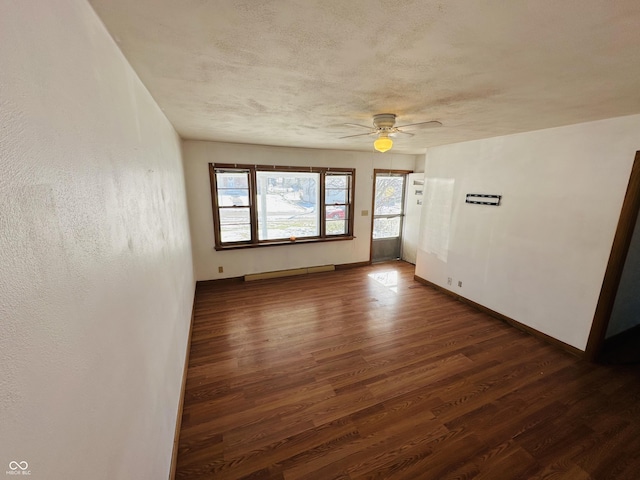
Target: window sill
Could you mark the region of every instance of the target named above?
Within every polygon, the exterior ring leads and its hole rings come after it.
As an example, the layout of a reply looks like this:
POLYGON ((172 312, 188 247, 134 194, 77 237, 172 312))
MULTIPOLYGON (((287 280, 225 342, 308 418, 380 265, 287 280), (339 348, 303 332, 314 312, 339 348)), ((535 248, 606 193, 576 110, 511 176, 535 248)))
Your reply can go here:
POLYGON ((292 240, 282 240, 266 241, 254 244, 239 244, 219 246, 215 246, 215 250, 219 251, 243 249, 248 248, 256 248, 287 245, 302 244, 317 243, 341 241, 348 240, 352 240, 356 238, 355 236, 338 236, 334 237, 300 239, 292 240))

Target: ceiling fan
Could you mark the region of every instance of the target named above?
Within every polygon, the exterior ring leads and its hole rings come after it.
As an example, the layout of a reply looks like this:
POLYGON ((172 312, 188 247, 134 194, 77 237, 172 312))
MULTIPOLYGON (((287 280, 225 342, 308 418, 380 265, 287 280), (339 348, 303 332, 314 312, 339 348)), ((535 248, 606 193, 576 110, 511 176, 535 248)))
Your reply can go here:
POLYGON ((395 114, 384 113, 382 114, 377 114, 373 116, 373 127, 351 123, 346 123, 344 125, 365 128, 370 131, 364 133, 339 137, 341 139, 369 135, 375 135, 378 137, 374 143, 374 148, 381 152, 387 152, 393 145, 393 140, 389 138, 398 134, 413 136, 411 132, 406 132, 402 129, 408 127, 437 127, 443 125, 437 121, 431 121, 395 126, 396 118, 395 114))

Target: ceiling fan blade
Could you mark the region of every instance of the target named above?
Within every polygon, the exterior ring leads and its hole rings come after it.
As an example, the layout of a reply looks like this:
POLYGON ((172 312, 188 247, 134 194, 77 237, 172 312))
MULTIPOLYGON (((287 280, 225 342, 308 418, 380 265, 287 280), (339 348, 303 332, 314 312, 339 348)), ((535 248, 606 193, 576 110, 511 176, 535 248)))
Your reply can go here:
POLYGON ((428 121, 426 122, 422 122, 398 126, 397 128, 402 128, 412 126, 433 127, 437 127, 442 126, 442 123, 438 121, 428 121))
POLYGON ((340 137, 337 138, 341 139, 356 137, 363 136, 367 136, 375 134, 377 132, 368 132, 370 133, 366 133, 351 135, 340 137))
POLYGON ((415 135, 412 133, 406 132, 398 129, 395 133, 396 133, 412 137, 415 135))
POLYGON ((370 130, 373 128, 370 126, 365 126, 360 124, 350 123, 346 123, 343 125, 359 127, 365 128, 370 130))

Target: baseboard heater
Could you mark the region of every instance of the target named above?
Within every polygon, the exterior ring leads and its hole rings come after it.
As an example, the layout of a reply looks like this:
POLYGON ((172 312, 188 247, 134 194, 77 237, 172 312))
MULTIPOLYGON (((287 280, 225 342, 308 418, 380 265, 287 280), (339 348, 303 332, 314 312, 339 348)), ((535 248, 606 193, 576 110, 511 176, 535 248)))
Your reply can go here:
POLYGON ((244 281, 251 281, 275 278, 308 274, 335 270, 335 265, 325 265, 321 266, 318 266, 285 270, 252 274, 244 275, 244 281))

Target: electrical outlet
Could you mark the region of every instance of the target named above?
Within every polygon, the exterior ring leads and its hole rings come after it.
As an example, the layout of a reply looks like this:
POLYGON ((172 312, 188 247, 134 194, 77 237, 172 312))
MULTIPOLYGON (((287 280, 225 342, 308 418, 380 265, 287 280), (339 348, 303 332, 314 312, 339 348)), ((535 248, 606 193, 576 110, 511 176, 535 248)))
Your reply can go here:
POLYGON ((452 285, 452 278, 450 277, 448 277, 447 283, 448 285, 452 285))
POLYGON ((462 287, 462 281, 458 281, 458 287, 462 287))
POLYGON ((223 266, 219 266, 218 269, 218 273, 223 273, 224 269, 223 271, 223 266))

